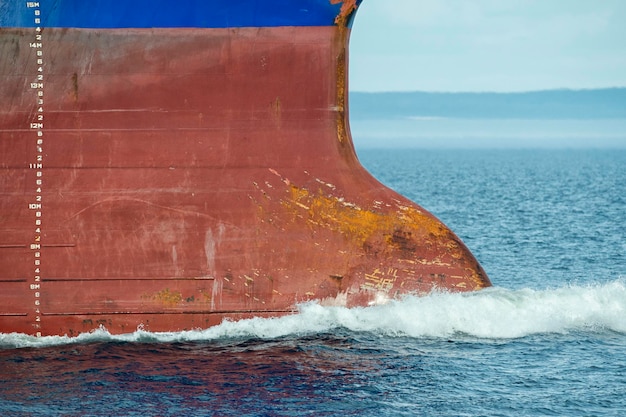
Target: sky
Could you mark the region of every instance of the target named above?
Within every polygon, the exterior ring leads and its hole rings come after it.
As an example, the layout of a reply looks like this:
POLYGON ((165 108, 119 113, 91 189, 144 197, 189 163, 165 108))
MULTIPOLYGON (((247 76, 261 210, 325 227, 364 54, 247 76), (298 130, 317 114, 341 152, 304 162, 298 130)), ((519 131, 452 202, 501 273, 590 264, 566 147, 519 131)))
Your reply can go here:
POLYGON ((350 90, 356 91, 510 92, 529 91, 564 88, 575 89, 626 87, 626 0, 363 0, 355 18, 350 43, 350 90))

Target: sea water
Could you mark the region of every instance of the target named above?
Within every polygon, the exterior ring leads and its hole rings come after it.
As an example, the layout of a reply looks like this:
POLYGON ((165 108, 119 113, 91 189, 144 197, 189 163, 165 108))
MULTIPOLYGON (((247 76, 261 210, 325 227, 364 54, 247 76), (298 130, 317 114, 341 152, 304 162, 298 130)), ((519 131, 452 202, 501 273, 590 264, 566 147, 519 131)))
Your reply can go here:
POLYGON ((361 149, 358 154, 366 167, 383 182, 422 205, 450 226, 472 250, 491 278, 495 287, 469 294, 434 293, 422 298, 411 297, 368 308, 322 307, 314 303, 301 305, 299 314, 280 318, 226 322, 209 330, 158 334, 139 330, 130 334, 113 336, 102 330, 72 338, 0 334, 0 416, 569 416, 626 416, 626 150, 560 149, 491 150, 415 149, 361 149))

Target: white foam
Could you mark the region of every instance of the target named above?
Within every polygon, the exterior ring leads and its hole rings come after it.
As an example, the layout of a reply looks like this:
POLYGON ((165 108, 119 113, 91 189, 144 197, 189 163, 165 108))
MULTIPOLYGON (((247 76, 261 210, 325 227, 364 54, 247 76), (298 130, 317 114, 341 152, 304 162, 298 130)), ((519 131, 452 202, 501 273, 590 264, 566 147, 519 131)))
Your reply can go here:
POLYGON ((516 338, 545 333, 565 333, 578 330, 626 332, 626 280, 619 279, 609 283, 584 286, 570 286, 553 289, 539 290, 528 289, 512 290, 493 288, 473 293, 436 293, 423 297, 408 297, 400 301, 392 301, 384 305, 361 308, 329 307, 313 303, 302 304, 298 314, 277 318, 255 318, 237 322, 227 321, 218 326, 203 330, 165 333, 152 333, 140 329, 133 333, 121 335, 111 335, 104 329, 73 337, 64 336, 36 337, 19 334, 0 334, 0 347, 40 347, 76 343, 84 343, 108 341, 145 342, 207 341, 234 338, 255 338, 272 339, 287 336, 306 336, 342 329, 358 332, 369 332, 383 336, 424 337, 446 338, 455 335, 464 335, 481 338, 516 338))

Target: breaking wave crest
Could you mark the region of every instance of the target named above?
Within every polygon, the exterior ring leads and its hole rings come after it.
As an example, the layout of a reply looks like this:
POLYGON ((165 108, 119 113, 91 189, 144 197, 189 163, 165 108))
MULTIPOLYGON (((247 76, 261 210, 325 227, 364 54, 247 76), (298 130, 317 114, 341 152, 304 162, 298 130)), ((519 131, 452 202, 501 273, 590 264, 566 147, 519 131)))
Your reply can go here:
POLYGON ((496 287, 473 293, 436 293, 423 297, 408 297, 400 301, 392 301, 384 305, 361 308, 327 307, 314 303, 301 304, 298 314, 277 318, 255 318, 236 322, 228 321, 206 330, 154 333, 139 329, 133 333, 112 336, 104 328, 75 337, 55 336, 37 338, 21 334, 0 334, 0 348, 42 347, 75 343, 86 343, 115 341, 144 343, 163 342, 216 341, 237 338, 255 338, 268 339, 307 336, 341 330, 355 332, 365 332, 388 337, 439 338, 462 336, 490 339, 502 339, 519 338, 536 334, 565 333, 576 331, 607 331, 626 333, 626 280, 622 278, 608 283, 583 286, 572 286, 542 290, 527 289, 511 290, 496 287))

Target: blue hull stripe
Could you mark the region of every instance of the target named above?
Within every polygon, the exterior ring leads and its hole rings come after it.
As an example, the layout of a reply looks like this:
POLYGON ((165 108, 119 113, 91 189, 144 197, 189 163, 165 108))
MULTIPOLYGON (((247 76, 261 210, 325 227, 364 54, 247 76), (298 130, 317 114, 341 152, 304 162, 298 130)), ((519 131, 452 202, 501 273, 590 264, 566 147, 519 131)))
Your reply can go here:
POLYGON ((0 0, 0 27, 27 27, 90 28, 184 28, 270 27, 287 26, 332 26, 341 8, 341 3, 332 5, 330 0, 41 0, 37 1, 15 0, 0 0))

